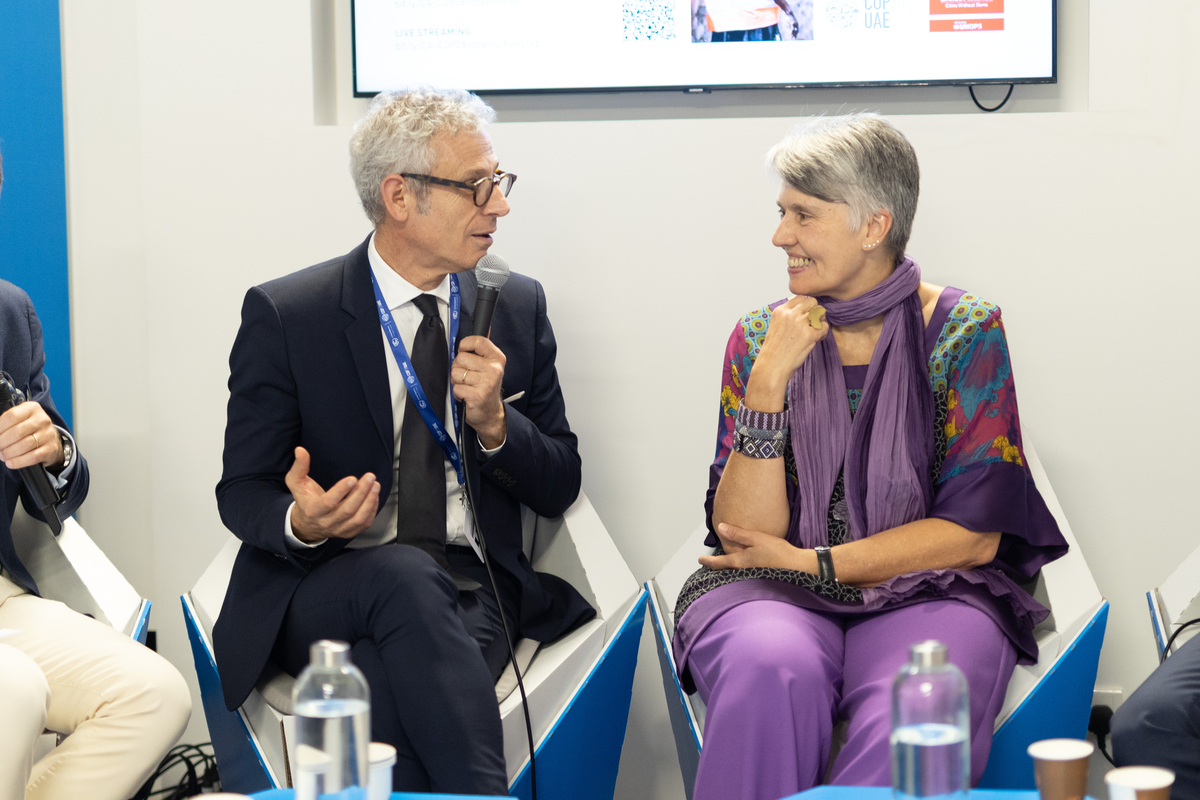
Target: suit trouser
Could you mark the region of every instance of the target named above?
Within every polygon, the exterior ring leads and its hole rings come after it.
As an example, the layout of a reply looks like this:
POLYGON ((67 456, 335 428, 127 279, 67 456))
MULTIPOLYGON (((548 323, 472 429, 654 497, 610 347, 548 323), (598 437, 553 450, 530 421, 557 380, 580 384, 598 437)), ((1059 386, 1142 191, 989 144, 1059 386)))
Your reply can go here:
POLYGON ((1172 798, 1200 798, 1200 634, 1189 640, 1152 673, 1117 710, 1112 721, 1113 760, 1120 766, 1147 765, 1172 769, 1176 775, 1171 794, 1172 798))
POLYGON ((191 713, 189 689, 176 669, 162 657, 104 624, 71 610, 62 604, 29 594, 0 574, 0 628, 20 631, 0 641, 0 717, 5 731, 0 746, 0 800, 77 800, 125 800, 147 779, 183 731, 191 713), (37 764, 30 763, 36 737, 45 729, 70 736, 37 764))
MULTIPOLYGON (((343 552, 306 575, 293 595, 272 654, 280 668, 295 676, 309 663, 309 644, 321 638, 350 642, 352 659, 367 679, 370 689, 372 739, 393 745, 398 750, 392 785, 396 791, 508 795, 500 716, 494 690, 495 676, 504 668, 507 647, 501 637, 491 636, 496 609, 490 590, 460 593, 451 577, 425 552, 407 545, 388 544, 343 552)), ((451 554, 455 570, 487 586, 486 577, 451 554)), ((506 575, 497 573, 506 608, 511 609, 515 588, 506 586, 506 575)))

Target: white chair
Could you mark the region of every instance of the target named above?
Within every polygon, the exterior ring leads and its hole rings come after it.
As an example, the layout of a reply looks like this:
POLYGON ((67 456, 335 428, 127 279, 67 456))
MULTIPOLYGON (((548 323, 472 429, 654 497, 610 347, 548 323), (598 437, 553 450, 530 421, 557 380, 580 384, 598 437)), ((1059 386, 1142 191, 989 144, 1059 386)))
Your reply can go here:
MULTIPOLYGON (((1038 664, 1016 667, 998 718, 988 765, 980 783, 981 788, 1035 789, 1031 762, 1024 749, 1035 740, 1058 737, 1085 738, 1108 608, 1088 568, 1056 496, 1028 437, 1023 440, 1024 452, 1037 487, 1071 548, 1066 555, 1043 568, 1028 589, 1052 613, 1035 631, 1039 652, 1038 664)), ((703 740, 705 706, 698 695, 686 696, 679 682, 671 646, 674 629, 674 604, 688 576, 698 568, 697 557, 711 551, 704 547, 706 528, 697 529, 656 577, 647 582, 666 695, 684 784, 690 799, 703 740)))
MULTIPOLYGON (((548 520, 526 510, 524 518, 525 551, 537 571, 555 574, 569 581, 597 610, 597 618, 555 642, 539 646, 523 639, 517 644, 518 659, 526 663, 523 678, 531 714, 537 757, 538 792, 540 797, 612 798, 628 712, 646 598, 587 498, 582 493, 563 517, 548 520)), ((292 677, 282 673, 265 676, 237 713, 225 710, 211 644, 211 630, 221 607, 240 541, 231 536, 194 588, 182 600, 209 727, 225 790, 245 793, 289 786, 294 730, 291 714, 292 677)), ((528 796, 530 779, 527 736, 520 695, 501 677, 498 690, 510 789, 514 796, 528 796)))
MULTIPOLYGON (((1200 548, 1196 548, 1161 585, 1147 592, 1147 600, 1159 661, 1163 660, 1167 644, 1183 623, 1200 617, 1200 548)), ((1185 643, 1200 632, 1200 626, 1193 625, 1179 633, 1171 644, 1168 656, 1174 653, 1185 643)))
POLYGON ((95 544, 72 516, 63 522, 62 535, 55 537, 46 524, 28 515, 19 502, 10 528, 18 556, 34 578, 42 596, 62 602, 77 612, 89 615, 145 644, 151 603, 139 594, 95 544))

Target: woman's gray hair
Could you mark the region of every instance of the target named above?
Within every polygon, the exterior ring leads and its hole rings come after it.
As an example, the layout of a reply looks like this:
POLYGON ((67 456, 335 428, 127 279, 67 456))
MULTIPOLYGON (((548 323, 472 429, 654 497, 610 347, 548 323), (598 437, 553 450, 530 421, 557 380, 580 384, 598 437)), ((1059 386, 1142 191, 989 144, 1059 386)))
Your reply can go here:
MULTIPOLYGON (((389 175, 403 173, 431 174, 436 165, 432 142, 437 134, 443 132, 452 135, 482 131, 496 119, 495 111, 478 96, 464 90, 423 88, 383 93, 376 96, 367 112, 355 125, 350 140, 350 168, 364 211, 374 224, 379 225, 386 216, 381 190, 382 181, 389 175)), ((423 180, 412 183, 418 213, 425 214, 429 211, 429 184, 423 180)))
POLYGON ((768 164, 778 177, 800 192, 831 203, 842 203, 848 206, 848 220, 851 230, 857 229, 874 214, 884 209, 891 213, 894 222, 884 244, 898 261, 904 256, 918 202, 920 174, 916 153, 907 139, 883 117, 870 112, 841 116, 817 118, 796 127, 767 154, 768 164))

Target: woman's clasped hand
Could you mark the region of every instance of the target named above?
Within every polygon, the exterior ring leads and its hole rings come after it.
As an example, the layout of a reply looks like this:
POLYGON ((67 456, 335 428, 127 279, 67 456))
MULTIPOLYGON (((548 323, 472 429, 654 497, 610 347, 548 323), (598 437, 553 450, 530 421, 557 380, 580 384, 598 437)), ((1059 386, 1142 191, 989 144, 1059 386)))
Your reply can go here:
POLYGON ((722 523, 717 526, 717 531, 722 541, 726 543, 725 554, 700 557, 700 563, 707 568, 715 570, 757 567, 761 568, 776 567, 816 573, 815 554, 795 547, 784 539, 757 531, 737 527, 728 523, 722 523), (805 553, 811 556, 811 568, 806 570, 805 553))

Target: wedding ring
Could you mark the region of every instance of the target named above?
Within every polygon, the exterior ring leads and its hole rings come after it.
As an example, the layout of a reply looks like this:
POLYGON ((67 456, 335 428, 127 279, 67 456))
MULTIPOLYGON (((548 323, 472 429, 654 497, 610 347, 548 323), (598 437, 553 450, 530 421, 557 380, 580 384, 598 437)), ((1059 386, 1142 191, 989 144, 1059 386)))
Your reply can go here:
POLYGON ((35 449, 40 448, 40 442, 36 434, 36 432, 34 432, 30 434, 35 440, 35 449))

